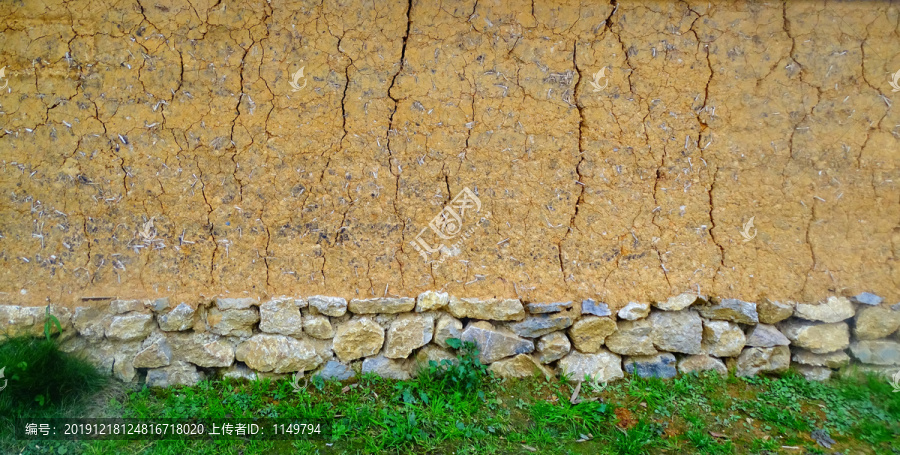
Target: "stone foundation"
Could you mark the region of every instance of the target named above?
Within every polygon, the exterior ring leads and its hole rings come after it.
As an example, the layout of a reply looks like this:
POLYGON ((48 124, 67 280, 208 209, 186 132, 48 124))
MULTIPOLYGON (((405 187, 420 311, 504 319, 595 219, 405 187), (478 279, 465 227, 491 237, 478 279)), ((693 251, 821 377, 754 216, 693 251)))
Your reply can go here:
MULTIPOLYGON (((82 355, 101 369, 123 381, 145 381, 152 386, 192 384, 206 377, 275 378, 296 372, 343 380, 368 371, 387 378, 407 379, 416 375, 418 365, 456 357, 446 340, 452 337, 478 344, 481 361, 502 378, 565 374, 572 380, 614 381, 630 374, 667 378, 683 373, 715 369, 723 374, 731 368, 739 376, 784 372, 793 364, 809 379, 826 380, 832 372, 854 361, 873 371, 890 372, 900 365, 900 304, 889 306, 876 296, 832 297, 816 304, 710 298, 692 293, 681 294, 662 302, 633 302, 614 313, 602 302, 525 302, 515 299, 480 299, 452 297, 445 293, 428 291, 415 298, 378 298, 354 300, 326 296, 280 297, 265 301, 249 298, 219 298, 194 305, 164 298, 152 300, 113 300, 73 310, 51 306, 51 311, 62 323, 61 345, 65 351, 82 355)), ((0 306, 3 336, 42 335, 45 307, 0 306)))

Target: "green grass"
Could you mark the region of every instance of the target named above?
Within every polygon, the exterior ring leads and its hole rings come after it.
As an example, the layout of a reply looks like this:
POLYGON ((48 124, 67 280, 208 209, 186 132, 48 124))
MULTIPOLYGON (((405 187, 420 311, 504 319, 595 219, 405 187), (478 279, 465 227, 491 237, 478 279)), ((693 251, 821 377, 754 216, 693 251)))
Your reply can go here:
MULTIPOLYGON (((9 453, 18 443, 13 439, 15 419, 21 417, 76 417, 85 411, 91 400, 108 382, 107 378, 86 361, 60 351, 55 341, 49 337, 43 338, 19 337, 0 342, 0 368, 3 368, 7 386, 0 394, 0 452, 9 453)), ((48 444, 57 453, 64 453, 78 445, 73 442, 58 441, 48 444)))
MULTIPOLYGON (((205 381, 193 387, 164 389, 122 388, 106 395, 102 414, 139 418, 220 418, 291 417, 326 420, 333 423, 331 439, 306 441, 97 441, 49 445, 51 451, 61 446, 67 453, 212 454, 294 453, 432 453, 490 454, 501 453, 623 454, 666 453, 740 454, 745 453, 858 453, 893 454, 900 436, 900 397, 884 379, 869 376, 815 383, 791 372, 781 377, 734 378, 709 373, 666 380, 632 378, 596 388, 584 382, 575 404, 569 402, 577 385, 566 378, 547 380, 541 377, 505 381, 492 376, 478 361, 472 346, 463 346, 458 362, 427 365, 413 381, 392 381, 365 374, 343 384, 313 379, 297 393, 288 380, 245 382, 233 380, 205 381), (838 442, 830 450, 817 445, 810 434, 821 428, 838 442)), ((32 442, 7 452, 43 453, 47 446, 32 442)))

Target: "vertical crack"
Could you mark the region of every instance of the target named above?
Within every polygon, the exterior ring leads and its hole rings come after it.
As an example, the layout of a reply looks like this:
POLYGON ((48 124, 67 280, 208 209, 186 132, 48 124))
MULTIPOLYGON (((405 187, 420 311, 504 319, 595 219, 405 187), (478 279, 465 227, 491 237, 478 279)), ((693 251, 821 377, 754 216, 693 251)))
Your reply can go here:
POLYGON ((208 232, 213 243, 214 249, 211 257, 210 268, 210 283, 214 283, 214 274, 216 257, 218 253, 218 243, 214 231, 214 226, 211 220, 211 215, 214 209, 211 205, 205 192, 205 183, 203 179, 203 173, 197 158, 195 158, 195 163, 196 163, 199 175, 198 179, 201 185, 201 194, 208 209, 206 216, 208 232))
POLYGON ((87 259, 83 267, 89 273, 89 277, 91 282, 93 281, 93 275, 90 273, 88 268, 91 262, 92 255, 91 252, 91 239, 88 233, 87 225, 87 221, 88 217, 84 215, 83 220, 83 231, 87 245, 87 259))
POLYGON ((574 90, 575 106, 579 114, 578 135, 578 142, 579 160, 575 167, 576 176, 577 176, 575 184, 581 188, 566 232, 557 244, 558 252, 558 259, 564 285, 568 287, 564 264, 562 244, 566 241, 570 233, 576 229, 575 222, 580 210, 580 206, 584 199, 585 185, 582 181, 582 176, 580 167, 584 160, 584 143, 583 133, 585 125, 585 115, 583 111, 584 106, 579 96, 580 88, 583 77, 582 70, 578 67, 577 60, 578 44, 576 39, 573 44, 572 62, 578 77, 576 81, 574 90))
MULTIPOLYGON (((395 97, 392 93, 397 76, 402 72, 405 62, 405 53, 407 48, 407 44, 411 26, 411 16, 412 0, 408 1, 406 16, 407 14, 407 25, 405 33, 402 39, 402 44, 400 60, 400 66, 397 71, 392 77, 387 93, 389 97, 394 103, 394 107, 389 117, 389 129, 388 134, 393 129, 393 121, 394 115, 398 109, 399 102, 399 98, 395 97)), ((390 153, 390 134, 387 135, 388 146, 388 150, 390 153)))
POLYGON ((325 273, 325 268, 327 260, 327 255, 323 253, 322 257, 323 261, 320 271, 321 276, 322 274, 323 283, 323 287, 327 287, 327 281, 325 273))
MULTIPOLYGON (((661 236, 663 229, 657 222, 657 213, 661 212, 655 209, 659 207, 657 196, 659 182, 662 177, 662 169, 664 165, 666 153, 664 146, 663 156, 660 164, 656 171, 653 189, 654 209, 651 213, 651 222, 659 231, 661 236)), ((662 255, 655 244, 651 246, 656 253, 660 263, 660 267, 671 290, 671 284, 663 260, 662 255)))
POLYGON ((446 174, 444 174, 445 186, 446 186, 447 194, 447 201, 444 205, 449 205, 451 201, 452 195, 449 182, 449 176, 446 174))
POLYGON ((635 68, 630 59, 630 52, 628 48, 626 48, 620 34, 615 32, 612 30, 613 18, 618 9, 619 5, 617 0, 612 0, 609 4, 614 6, 613 10, 604 22, 605 22, 604 32, 608 31, 613 34, 620 46, 624 55, 625 63, 630 69, 627 79, 629 86, 629 91, 634 94, 634 87, 632 81, 632 77, 635 71, 635 68))
POLYGON ((260 213, 260 220, 265 230, 267 236, 265 248, 265 256, 263 259, 265 265, 266 271, 266 282, 267 288, 271 288, 270 277, 270 265, 269 263, 270 253, 269 249, 271 240, 271 236, 269 228, 263 219, 263 215, 260 213))
MULTIPOLYGON (((400 60, 400 64, 396 73, 392 76, 390 84, 387 91, 388 97, 393 101, 394 105, 389 117, 388 128, 386 135, 386 145, 388 152, 388 167, 389 171, 395 178, 395 194, 392 203, 393 208, 396 216, 402 225, 400 233, 401 237, 400 247, 400 251, 403 251, 405 241, 402 239, 406 229, 406 221, 401 215, 398 207, 400 180, 400 169, 398 164, 398 170, 394 172, 394 158, 391 138, 392 134, 397 134, 394 124, 394 116, 399 108, 399 98, 395 96, 392 92, 395 86, 397 76, 403 71, 406 62, 405 55, 407 48, 408 40, 411 28, 411 20, 412 0, 408 0, 406 15, 407 17, 407 26, 402 41, 400 60)), ((398 259, 397 261, 401 269, 401 282, 402 280, 402 264, 398 259)))
POLYGON ((234 167, 233 177, 239 186, 239 200, 243 202, 243 185, 241 181, 237 176, 239 167, 236 158, 238 151, 234 139, 234 134, 236 123, 240 116, 240 105, 244 95, 244 87, 243 68, 245 59, 252 45, 245 49, 240 61, 239 76, 239 93, 235 107, 235 115, 231 122, 231 125, 229 138, 231 148, 234 150, 231 157, 234 167))
POLYGON ((346 82, 342 93, 341 102, 341 110, 342 128, 343 134, 339 143, 339 147, 343 148, 343 143, 347 135, 346 120, 347 116, 346 109, 346 96, 350 81, 349 74, 349 70, 353 63, 353 59, 347 54, 342 51, 341 47, 344 36, 342 35, 338 42, 338 50, 350 60, 350 62, 345 68, 345 76, 346 82))
MULTIPOLYGON (((789 157, 788 163, 794 160, 794 136, 799 126, 805 122, 808 117, 812 114, 822 98, 823 92, 821 88, 805 81, 803 77, 804 71, 803 67, 794 57, 796 46, 796 39, 791 32, 792 28, 791 23, 787 15, 787 1, 782 2, 782 14, 784 31, 791 40, 791 46, 788 57, 792 61, 791 65, 796 64, 799 68, 799 78, 801 83, 808 85, 816 89, 817 93, 816 104, 809 109, 798 122, 793 125, 789 136, 788 143, 790 156, 789 157)), ((815 217, 815 200, 813 200, 813 206, 810 210, 810 218, 808 222, 804 240, 809 250, 812 263, 804 278, 804 283, 801 289, 801 294, 805 292, 811 272, 815 270, 817 261, 809 235, 809 231, 812 223, 815 217)), ((782 178, 787 181, 787 163, 782 171, 782 178)))
MULTIPOLYGON (((710 172, 709 165, 704 156, 704 147, 701 146, 703 139, 703 135, 708 131, 709 127, 707 122, 701 114, 708 109, 710 86, 714 76, 714 72, 711 62, 709 45, 703 43, 694 27, 696 23, 702 16, 688 6, 688 10, 697 16, 692 22, 689 29, 696 39, 698 48, 704 54, 707 66, 708 76, 704 88, 702 105, 695 111, 695 116, 698 124, 697 145, 701 158, 706 166, 705 169, 708 177, 710 172)), ((708 213, 711 226, 709 230, 710 237, 718 249, 720 254, 720 262, 713 277, 713 283, 717 278, 720 270, 725 267, 724 260, 725 254, 723 246, 720 244, 715 234, 716 225, 713 214, 714 210, 713 193, 718 171, 717 167, 713 172, 709 187, 707 190, 709 209, 708 213)))
MULTIPOLYGON (((877 127, 873 128, 871 123, 867 129, 866 137, 862 145, 856 159, 857 163, 857 169, 861 169, 861 158, 864 150, 868 143, 871 136, 871 132, 874 130, 880 129, 883 121, 887 116, 890 110, 891 106, 888 101, 888 99, 880 89, 875 86, 867 79, 866 74, 865 61, 866 57, 865 48, 865 39, 860 43, 861 59, 861 73, 863 81, 872 89, 876 91, 882 99, 887 104, 887 108, 884 113, 878 121, 874 123, 877 127)), ((867 27, 867 36, 868 34, 868 25, 867 27)))
MULTIPOLYGON (((725 267, 724 260, 724 249, 717 239, 716 236, 715 231, 717 227, 713 217, 714 205, 713 194, 718 172, 718 168, 716 167, 713 173, 711 183, 707 193, 708 193, 709 210, 708 214, 710 219, 711 227, 709 231, 711 239, 720 251, 720 267, 725 267)), ((717 269, 716 275, 718 275, 718 271, 717 269)))
POLYGON ((810 255, 812 262, 810 267, 805 276, 803 285, 800 293, 805 295, 810 275, 816 269, 817 260, 810 237, 810 232, 812 224, 815 220, 816 217, 815 212, 816 201, 814 198, 810 210, 810 217, 807 223, 805 235, 805 241, 809 248, 810 255))
POLYGON ((699 129, 697 137, 697 146, 701 151, 702 156, 702 149, 701 147, 703 135, 709 128, 707 123, 700 114, 707 110, 709 98, 709 88, 714 76, 714 72, 711 63, 709 44, 703 44, 698 34, 694 28, 696 22, 703 16, 688 7, 689 11, 697 15, 689 29, 693 34, 697 42, 697 46, 704 52, 709 74, 704 89, 704 95, 702 104, 696 111, 695 115, 699 125, 699 129))

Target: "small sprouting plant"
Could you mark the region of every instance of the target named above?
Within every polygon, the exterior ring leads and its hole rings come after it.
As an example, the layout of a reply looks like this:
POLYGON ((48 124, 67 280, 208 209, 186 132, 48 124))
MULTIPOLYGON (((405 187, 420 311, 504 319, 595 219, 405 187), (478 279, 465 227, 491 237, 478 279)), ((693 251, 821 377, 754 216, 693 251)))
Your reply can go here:
POLYGON ((479 356, 480 352, 476 344, 468 341, 464 342, 456 338, 449 338, 446 342, 452 348, 458 350, 457 362, 442 361, 444 379, 448 381, 453 388, 467 390, 477 390, 482 384, 484 378, 491 375, 486 366, 480 361, 479 356))
POLYGON ((54 315, 50 313, 50 307, 48 304, 45 311, 44 333, 46 340, 49 342, 51 338, 51 331, 54 324, 57 328, 58 332, 61 333, 62 329, 61 324, 58 318, 54 315))
POLYGON ((320 391, 323 391, 325 387, 325 379, 320 375, 316 375, 312 377, 311 381, 315 388, 320 391))

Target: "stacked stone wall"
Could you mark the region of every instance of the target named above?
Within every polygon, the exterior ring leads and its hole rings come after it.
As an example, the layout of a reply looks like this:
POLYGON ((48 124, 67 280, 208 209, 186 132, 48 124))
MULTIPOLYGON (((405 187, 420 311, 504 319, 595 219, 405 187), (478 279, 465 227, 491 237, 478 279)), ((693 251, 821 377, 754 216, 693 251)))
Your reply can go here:
MULTIPOLYGON (((61 345, 64 350, 85 357, 104 371, 124 381, 144 381, 151 386, 194 384, 205 377, 275 378, 294 373, 343 380, 368 372, 391 379, 409 379, 431 361, 454 360, 456 355, 448 340, 453 338, 476 343, 481 361, 500 377, 554 376, 564 374, 572 380, 613 381, 628 375, 669 378, 681 373, 711 370, 743 376, 784 372, 792 365, 809 379, 824 380, 853 361, 864 369, 888 374, 900 366, 900 304, 888 305, 877 295, 865 293, 850 298, 834 296, 816 304, 765 300, 758 302, 712 298, 690 292, 657 302, 631 302, 616 312, 597 301, 523 302, 517 299, 460 298, 429 290, 414 298, 347 299, 332 296, 280 297, 262 301, 250 298, 218 298, 193 304, 170 299, 108 300, 72 310, 57 305, 48 308, 62 323, 61 345)), ((3 336, 43 336, 46 307, 0 306, 3 336)))

